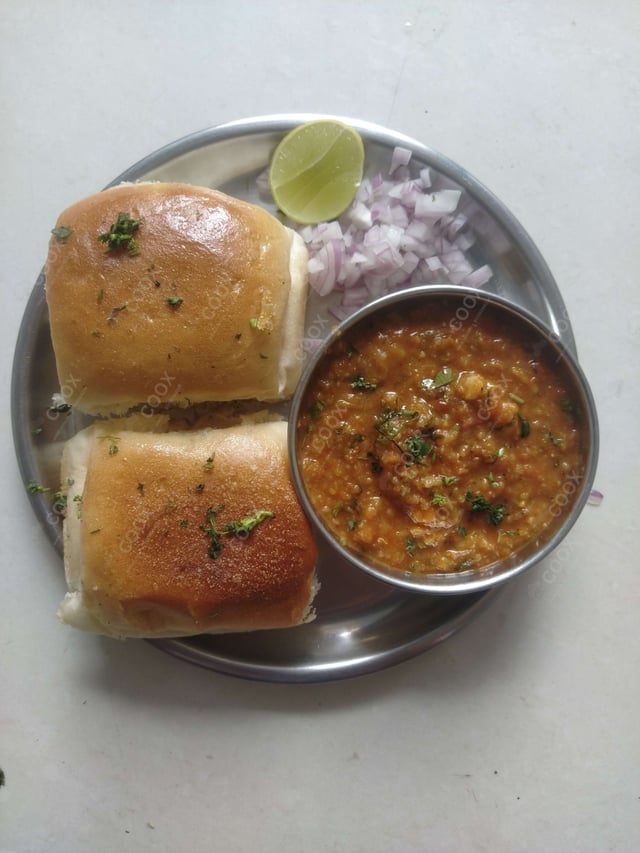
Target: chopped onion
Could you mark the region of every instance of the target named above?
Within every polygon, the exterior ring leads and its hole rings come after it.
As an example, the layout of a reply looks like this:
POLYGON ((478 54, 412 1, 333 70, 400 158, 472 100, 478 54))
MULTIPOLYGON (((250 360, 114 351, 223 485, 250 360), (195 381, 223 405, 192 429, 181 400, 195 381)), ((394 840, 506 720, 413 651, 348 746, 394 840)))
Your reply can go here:
POLYGON ((601 504, 604 497, 603 493, 595 489, 592 489, 588 498, 587 503, 594 506, 598 506, 601 504))
POLYGON ((415 206, 415 216, 420 218, 429 217, 434 217, 438 218, 442 214, 451 213, 456 210, 461 195, 461 191, 451 190, 442 190, 442 191, 421 195, 416 199, 415 206))
POLYGON ((424 167, 420 172, 420 178, 425 188, 429 188, 432 184, 431 177, 431 172, 429 167, 424 167))
POLYGON ((352 207, 347 215, 354 226, 362 230, 366 230, 372 226, 372 215, 370 209, 361 201, 355 201, 352 207))
POLYGON ((389 174, 392 175, 395 173, 399 166, 405 166, 409 164, 412 155, 410 150, 396 145, 392 153, 391 166, 390 164, 389 174))
POLYGON ((270 198, 271 194, 268 175, 269 170, 265 169, 256 177, 256 186, 260 197, 264 199, 270 198))
POLYGON ((493 274, 492 268, 487 265, 484 265, 471 272, 462 280, 462 284, 469 287, 480 288, 490 280, 493 274))
MULTIPOLYGON (((398 145, 392 152, 387 178, 381 172, 362 179, 352 204, 338 220, 303 227, 287 222, 292 228, 296 228, 307 246, 309 254, 308 272, 311 287, 321 298, 334 293, 342 295, 339 302, 332 301, 330 312, 338 321, 345 318, 372 299, 401 287, 439 282, 446 282, 478 288, 490 281, 494 273, 487 264, 475 269, 466 253, 475 241, 475 235, 469 226, 468 219, 458 208, 462 194, 460 190, 433 187, 430 167, 421 167, 417 175, 411 172, 411 151, 398 145)), ((259 191, 265 191, 263 179, 259 184, 259 191)))

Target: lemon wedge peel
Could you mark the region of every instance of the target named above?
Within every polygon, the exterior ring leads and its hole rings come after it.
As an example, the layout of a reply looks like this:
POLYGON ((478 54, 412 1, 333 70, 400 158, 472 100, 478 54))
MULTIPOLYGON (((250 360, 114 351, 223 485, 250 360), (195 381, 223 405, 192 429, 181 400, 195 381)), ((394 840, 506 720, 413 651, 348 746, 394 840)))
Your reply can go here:
POLYGON ((315 224, 337 218, 347 209, 353 200, 362 177, 364 166, 364 143, 359 133, 345 123, 332 119, 316 119, 293 128, 278 144, 272 156, 269 169, 269 186, 276 205, 290 219, 300 224, 315 224))

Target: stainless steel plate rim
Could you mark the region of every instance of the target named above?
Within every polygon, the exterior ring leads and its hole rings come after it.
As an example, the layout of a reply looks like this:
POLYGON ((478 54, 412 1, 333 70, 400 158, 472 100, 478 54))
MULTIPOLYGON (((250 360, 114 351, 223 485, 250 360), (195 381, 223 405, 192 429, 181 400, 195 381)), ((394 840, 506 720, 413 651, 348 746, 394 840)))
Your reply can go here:
MULTIPOLYGON (((151 641, 153 645, 181 659, 221 673, 260 681, 305 683, 338 680, 377 671, 424 652, 463 627, 493 599, 498 590, 451 596, 428 596, 402 592, 372 578, 346 577, 344 582, 352 585, 340 610, 326 618, 321 611, 314 623, 285 631, 259 632, 253 635, 231 634, 151 641)), ((371 145, 390 150, 397 145, 409 148, 417 160, 431 166, 463 188, 496 219, 526 257, 536 284, 536 295, 545 306, 547 322, 570 350, 576 352, 573 334, 558 287, 544 259, 522 225, 488 189, 453 161, 410 137, 366 121, 332 115, 352 125, 371 145)), ((12 423, 15 449, 23 482, 39 478, 40 468, 32 430, 32 381, 42 337, 49 327, 42 272, 27 303, 16 343, 11 386, 12 423)), ((215 161, 215 146, 231 141, 250 142, 278 136, 300 123, 322 114, 293 113, 253 117, 207 128, 172 142, 134 164, 108 185, 142 179, 151 171, 179 165, 182 157, 211 150, 211 158, 215 161)), ((61 554, 60 520, 52 515, 50 500, 38 493, 31 498, 35 514, 55 549, 61 554)))
MULTIPOLYGON (((457 608, 451 617, 432 629, 409 639, 404 643, 380 651, 368 652, 362 647, 346 660, 329 660, 310 662, 297 666, 276 666, 243 659, 236 656, 217 653, 214 666, 210 659, 190 638, 149 640, 150 644, 182 660, 220 673, 253 681, 280 683, 316 683, 343 680, 373 673, 409 660, 439 645, 479 616, 502 591, 501 587, 490 592, 469 596, 464 608, 457 608)), ((304 626, 287 631, 305 630, 304 626)), ((258 632, 257 636, 264 636, 265 632, 258 632)))

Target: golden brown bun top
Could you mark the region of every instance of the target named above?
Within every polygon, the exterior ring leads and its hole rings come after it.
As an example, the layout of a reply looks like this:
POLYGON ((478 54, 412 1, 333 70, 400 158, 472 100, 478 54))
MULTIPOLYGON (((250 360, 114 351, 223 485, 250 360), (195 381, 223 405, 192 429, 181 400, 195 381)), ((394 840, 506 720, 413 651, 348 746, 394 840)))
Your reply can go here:
POLYGON ((298 502, 290 478, 286 448, 286 422, 272 422, 253 426, 159 434, 126 431, 106 432, 95 425, 74 438, 66 449, 62 477, 81 477, 76 450, 85 442, 86 475, 81 502, 73 501, 73 486, 70 494, 67 520, 75 530, 65 544, 66 569, 71 588, 82 589, 83 606, 102 622, 104 632, 122 636, 166 636, 222 630, 247 630, 295 625, 304 619, 314 592, 314 568, 318 556, 310 526, 298 502), (227 524, 256 516, 262 511, 270 514, 248 532, 223 533, 227 524), (213 527, 221 532, 218 553, 212 557, 213 527))
MULTIPOLYGON (((292 240, 301 239, 262 208, 209 189, 178 183, 121 184, 75 203, 60 215, 56 225, 72 229, 68 237, 51 236, 46 271, 46 291, 59 380, 68 401, 90 413, 118 413, 138 404, 233 399, 275 399, 282 396, 280 359, 287 332, 284 326, 290 297, 292 240), (130 256, 125 246, 111 251, 97 237, 107 232, 122 212, 141 223, 134 233, 138 254, 130 256)), ((298 269, 306 274, 306 256, 298 259, 298 269)), ((302 313, 298 309, 296 323, 302 324, 302 313)))

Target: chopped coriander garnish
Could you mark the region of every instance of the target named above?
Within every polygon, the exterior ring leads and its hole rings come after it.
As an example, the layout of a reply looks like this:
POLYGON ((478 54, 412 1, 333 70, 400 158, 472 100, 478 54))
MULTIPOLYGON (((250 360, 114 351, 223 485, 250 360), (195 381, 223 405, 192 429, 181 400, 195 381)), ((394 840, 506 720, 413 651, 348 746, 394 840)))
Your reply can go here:
POLYGON ((60 514, 64 514, 66 510, 68 497, 66 493, 61 490, 54 493, 52 500, 52 507, 56 512, 60 514))
POLYGON ((313 420, 318 420, 320 417, 325 407, 325 403, 320 400, 315 400, 310 408, 310 415, 313 420))
POLYGON ((498 541, 499 541, 505 536, 513 537, 516 536, 520 535, 519 531, 517 530, 509 530, 505 531, 501 530, 498 533, 498 541))
POLYGON ((433 457, 435 454, 435 448, 433 444, 429 443, 425 440, 423 435, 418 435, 407 438, 405 443, 408 452, 412 458, 411 462, 407 463, 409 464, 430 455, 433 457))
POLYGON ((446 496, 439 493, 434 493, 432 497, 432 501, 431 502, 433 506, 441 506, 445 504, 447 500, 446 496))
POLYGON ((258 329, 259 327, 258 319, 256 318, 251 318, 249 321, 250 328, 254 329, 258 329))
POLYGON ((361 375, 357 375, 350 381, 351 389, 358 391, 372 391, 378 388, 377 383, 373 383, 369 382, 361 375))
POLYGON ((562 445, 564 441, 565 440, 561 437, 554 436, 550 431, 548 434, 549 439, 553 445, 558 446, 562 445))
POLYGON ((68 226, 59 226, 52 229, 51 232, 54 236, 62 240, 66 240, 74 230, 68 226))
POLYGON ((98 291, 97 296, 97 303, 99 304, 103 301, 104 295, 104 288, 100 288, 98 291))
POLYGON ((434 380, 432 385, 433 389, 441 387, 454 381, 457 375, 450 367, 444 367, 436 376, 434 380))
POLYGON ((460 536, 465 537, 467 536, 467 531, 465 527, 464 526, 460 526, 457 528, 457 532, 460 536))
POLYGON ((182 304, 184 300, 182 297, 170 296, 165 300, 168 305, 172 307, 176 307, 182 304))
POLYGON ((497 526, 503 520, 506 510, 505 504, 499 503, 492 503, 486 500, 481 494, 477 493, 474 496, 469 490, 465 496, 465 501, 471 502, 471 513, 486 513, 487 519, 490 524, 497 526))
POLYGON ((179 523, 179 526, 182 528, 186 528, 188 525, 188 520, 186 519, 181 519, 179 523))
POLYGON ((174 500, 170 498, 166 500, 165 508, 170 511, 174 511, 177 507, 177 505, 174 500))
POLYGON ((418 412, 413 410, 408 410, 403 406, 400 408, 392 408, 384 406, 382 413, 375 417, 375 428, 381 440, 393 441, 401 430, 404 422, 418 418, 418 412))
POLYGON ((495 462, 496 461, 504 457, 506 451, 504 445, 497 450, 493 453, 492 458, 495 462))
POLYGON ((204 483, 200 483, 195 487, 195 491, 199 492, 203 491, 205 487, 204 483))
POLYGON ((520 423, 520 437, 524 438, 528 437, 530 433, 530 426, 529 421, 525 418, 519 415, 520 423))
POLYGON ((457 480, 457 476, 442 476, 441 479, 443 486, 448 486, 453 484, 458 481, 457 480))
POLYGON ((346 525, 349 531, 353 531, 357 525, 358 521, 352 516, 357 513, 356 504, 356 498, 354 497, 348 503, 341 501, 334 505, 332 512, 333 518, 337 518, 343 512, 350 515, 346 522, 346 525))
POLYGON ((203 466, 203 471, 211 471, 214 465, 215 453, 212 453, 206 460, 203 466))
POLYGON ((118 448, 117 443, 121 438, 118 436, 106 435, 102 435, 97 437, 102 440, 110 440, 109 452, 108 450, 110 456, 115 456, 118 452, 118 448))
POLYGON ((98 240, 107 244, 107 252, 115 251, 121 248, 126 248, 129 255, 134 256, 139 254, 138 246, 133 234, 139 227, 141 223, 140 219, 136 220, 131 218, 127 213, 122 212, 118 214, 116 222, 111 225, 109 231, 98 235, 98 240))
POLYGON ((51 489, 40 484, 35 480, 31 478, 26 485, 26 489, 29 494, 45 493, 51 489))
POLYGON ((417 540, 412 537, 407 537, 406 541, 406 545, 405 545, 407 553, 411 556, 413 556, 418 546, 417 540))
POLYGON ((510 393, 509 396, 512 400, 520 405, 524 404, 524 399, 518 395, 514 393, 510 393))
POLYGON ((368 460, 370 460, 372 473, 377 474, 382 472, 383 468, 381 461, 378 455, 370 451, 366 455, 368 460))
POLYGON ((213 559, 217 559, 224 547, 220 540, 220 533, 218 530, 216 522, 216 515, 224 509, 224 505, 222 504, 215 507, 209 507, 206 512, 207 525, 201 524, 200 529, 204 531, 210 539, 210 543, 208 551, 209 556, 213 559))
POLYGON ((54 492, 52 503, 52 508, 57 512, 61 514, 65 512, 67 505, 67 495, 61 491, 54 492))
POLYGON ((216 515, 224 509, 224 503, 216 507, 208 507, 206 515, 207 523, 199 526, 208 535, 210 542, 208 553, 212 559, 217 559, 224 547, 221 536, 234 534, 240 537, 247 535, 259 524, 269 518, 274 518, 276 514, 267 510, 259 510, 252 516, 244 517, 236 521, 232 521, 225 524, 224 530, 220 531, 217 526, 216 515))
POLYGON ((267 510, 259 510, 252 516, 248 517, 244 517, 236 521, 229 522, 225 525, 224 532, 228 534, 247 534, 263 521, 269 518, 274 518, 276 514, 267 510))
POLYGON ((111 313, 107 318, 109 322, 114 322, 118 315, 123 311, 127 309, 129 303, 125 303, 120 306, 114 307, 111 312, 111 313))
POLYGON ((422 387, 426 390, 434 390, 451 383, 457 378, 457 374, 450 367, 446 366, 439 371, 433 379, 426 379, 422 380, 422 387))
POLYGON ((332 517, 335 518, 343 511, 347 508, 348 505, 341 501, 333 507, 332 512, 332 517))

